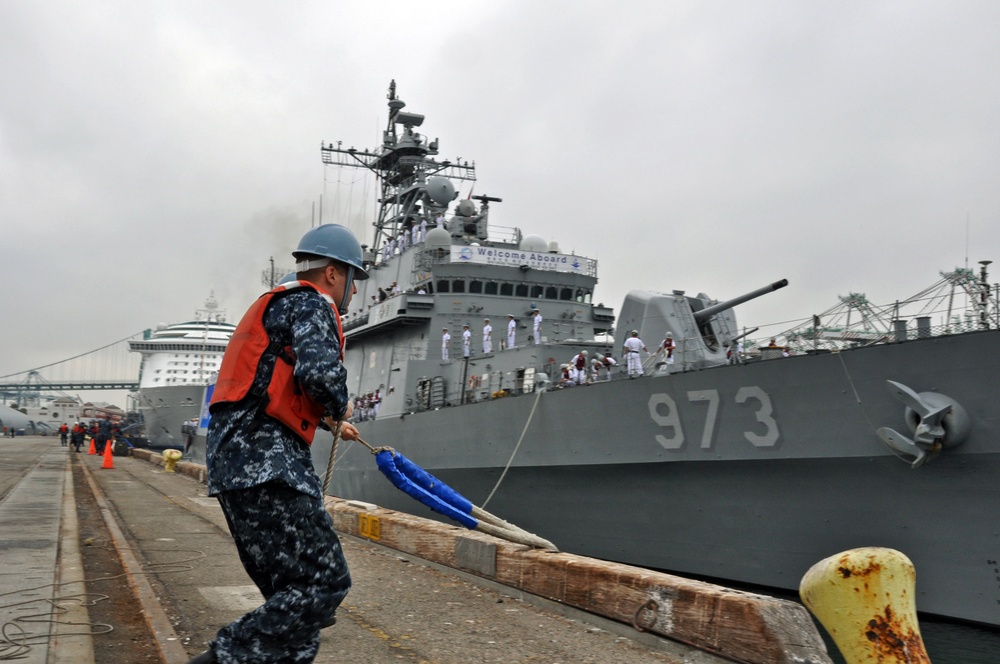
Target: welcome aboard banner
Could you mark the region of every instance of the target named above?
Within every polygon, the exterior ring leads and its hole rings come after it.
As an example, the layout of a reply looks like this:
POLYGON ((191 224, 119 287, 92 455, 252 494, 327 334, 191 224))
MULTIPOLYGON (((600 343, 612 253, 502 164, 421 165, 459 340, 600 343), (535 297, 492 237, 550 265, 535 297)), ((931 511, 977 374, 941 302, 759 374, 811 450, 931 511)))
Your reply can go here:
POLYGON ((546 253, 477 246, 451 246, 451 262, 456 263, 470 263, 518 267, 525 265, 533 269, 588 274, 595 274, 597 261, 579 256, 554 253, 546 253))

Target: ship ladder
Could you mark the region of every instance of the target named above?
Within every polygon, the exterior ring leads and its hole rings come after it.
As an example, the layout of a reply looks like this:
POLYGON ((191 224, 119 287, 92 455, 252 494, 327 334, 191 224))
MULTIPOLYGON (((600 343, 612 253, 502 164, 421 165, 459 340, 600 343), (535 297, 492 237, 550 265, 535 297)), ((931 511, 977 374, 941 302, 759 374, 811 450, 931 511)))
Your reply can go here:
POLYGON ((357 441, 366 447, 375 455, 378 468, 390 480, 394 486, 434 511, 455 520, 471 530, 477 530, 496 537, 535 548, 558 551, 557 547, 549 541, 522 529, 478 507, 444 483, 391 447, 374 447, 359 437, 357 441))

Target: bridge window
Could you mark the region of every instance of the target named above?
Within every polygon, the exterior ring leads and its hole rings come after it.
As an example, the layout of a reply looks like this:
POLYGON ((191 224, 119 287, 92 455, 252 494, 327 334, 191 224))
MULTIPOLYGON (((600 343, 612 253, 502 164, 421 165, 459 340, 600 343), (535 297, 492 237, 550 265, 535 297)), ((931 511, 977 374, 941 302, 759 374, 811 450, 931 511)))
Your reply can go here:
POLYGON ((543 297, 544 287, 536 284, 537 285, 532 285, 531 289, 531 293, 530 297, 535 298, 539 298, 543 297))
POLYGON ((570 288, 561 288, 559 299, 561 300, 568 301, 572 300, 573 296, 573 290, 570 288))
POLYGON ((452 292, 457 293, 465 293, 465 280, 454 280, 452 283, 452 292))
POLYGON ((589 290, 581 288, 576 290, 576 301, 580 303, 591 303, 591 293, 589 290))
POLYGON ((450 285, 449 281, 445 280, 440 280, 437 285, 437 292, 442 293, 446 293, 450 292, 450 285))
POLYGON ((497 295, 498 291, 498 284, 495 282, 486 282, 485 287, 484 294, 491 295, 497 295))
POLYGON ((513 284, 509 283, 502 283, 500 287, 500 296, 513 296, 513 284))
POLYGON ((548 299, 557 299, 557 289, 553 286, 546 287, 545 296, 548 299))
POLYGON ((483 292, 483 282, 478 280, 472 280, 469 284, 469 293, 474 293, 478 294, 483 292))
POLYGON ((515 290, 515 295, 519 297, 528 297, 528 288, 527 284, 517 284, 515 290))

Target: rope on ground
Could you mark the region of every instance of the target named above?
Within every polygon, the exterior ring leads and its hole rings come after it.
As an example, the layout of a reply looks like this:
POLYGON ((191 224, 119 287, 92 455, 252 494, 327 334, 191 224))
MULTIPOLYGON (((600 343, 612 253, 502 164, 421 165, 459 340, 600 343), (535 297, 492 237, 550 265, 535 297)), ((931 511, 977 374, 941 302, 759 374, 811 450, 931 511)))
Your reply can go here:
POLYGON ((376 457, 376 463, 380 470, 397 488, 436 512, 454 519, 471 530, 477 530, 505 540, 535 548, 558 551, 557 547, 549 541, 516 526, 474 505, 447 485, 390 447, 374 447, 359 437, 358 441, 370 450, 376 457))
MULTIPOLYGON (((0 626, 0 661, 21 659, 29 653, 32 646, 50 639, 49 630, 39 633, 29 633, 21 624, 34 623, 45 623, 88 627, 88 631, 60 631, 59 636, 92 636, 110 633, 115 627, 106 623, 58 621, 58 617, 69 611, 63 604, 75 602, 80 606, 92 606, 111 597, 107 594, 83 592, 74 594, 37 598, 0 605, 1 610, 40 602, 52 606, 47 612, 18 616, 0 626)), ((182 552, 195 553, 192 557, 159 563, 144 563, 142 573, 169 573, 190 571, 195 567, 185 564, 207 557, 203 551, 191 549, 140 549, 128 547, 121 547, 145 553, 156 551, 175 553, 182 552)), ((117 580, 129 576, 124 574, 47 584, 0 593, 0 598, 12 595, 22 595, 49 588, 55 590, 69 585, 117 580)), ((117 556, 117 550, 106 545, 99 546, 117 556)))

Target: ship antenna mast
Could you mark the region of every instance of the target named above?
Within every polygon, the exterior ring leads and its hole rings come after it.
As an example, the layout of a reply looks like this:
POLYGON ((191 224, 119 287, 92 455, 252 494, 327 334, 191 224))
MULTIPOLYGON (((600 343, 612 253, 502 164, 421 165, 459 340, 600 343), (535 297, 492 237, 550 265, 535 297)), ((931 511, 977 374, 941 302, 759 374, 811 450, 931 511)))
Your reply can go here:
POLYGON ((388 119, 381 146, 372 150, 360 150, 353 147, 343 148, 341 142, 320 144, 323 164, 366 168, 376 175, 381 185, 372 251, 376 251, 405 228, 409 228, 431 209, 443 210, 447 207, 434 199, 427 191, 428 178, 437 175, 456 180, 475 181, 475 165, 464 162, 437 161, 438 139, 430 140, 415 131, 424 121, 424 115, 403 110, 407 104, 396 95, 396 85, 393 78, 388 89, 388 119))

